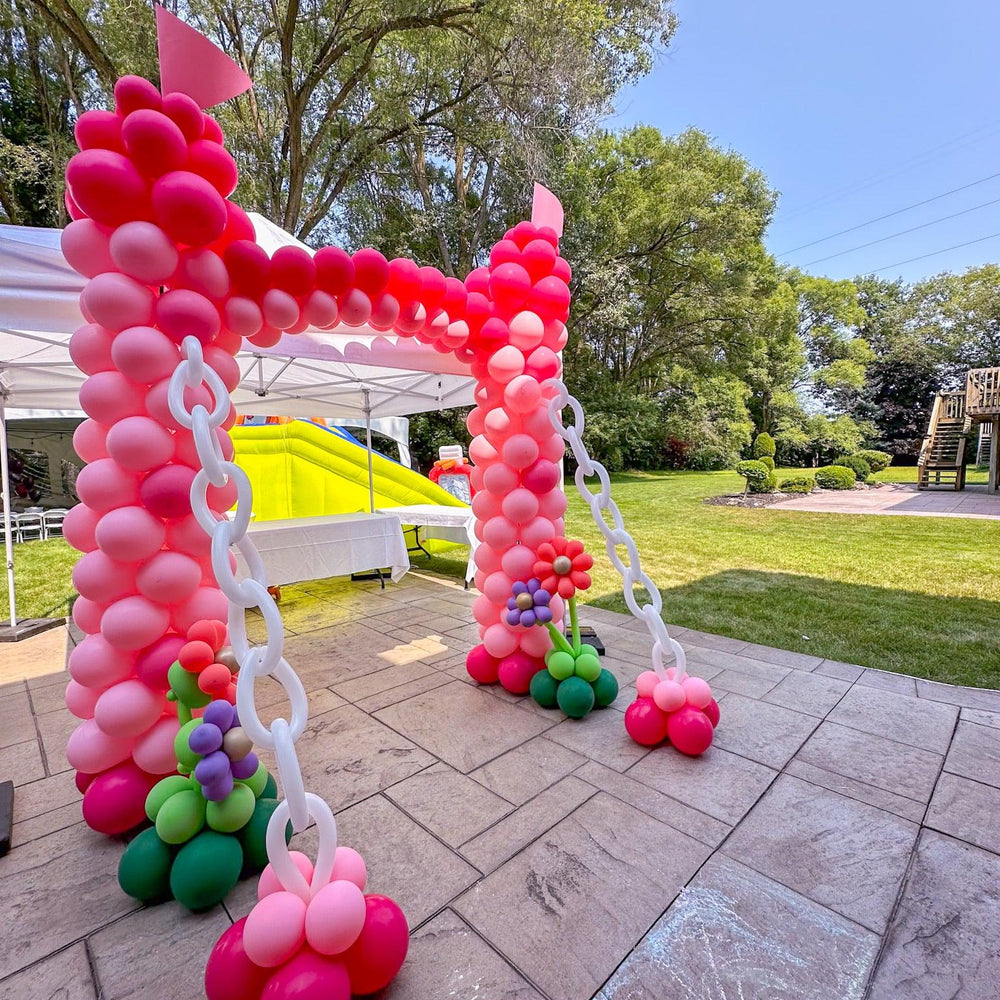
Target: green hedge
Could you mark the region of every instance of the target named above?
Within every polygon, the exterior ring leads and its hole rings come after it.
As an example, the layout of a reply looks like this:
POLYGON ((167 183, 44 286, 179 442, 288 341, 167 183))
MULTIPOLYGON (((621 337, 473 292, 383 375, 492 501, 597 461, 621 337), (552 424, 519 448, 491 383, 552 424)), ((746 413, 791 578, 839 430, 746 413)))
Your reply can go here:
POLYGON ((891 465, 893 456, 890 453, 876 450, 862 450, 856 453, 859 457, 863 458, 869 465, 873 474, 883 471, 891 465))
POLYGON ((815 486, 815 480, 809 476, 799 476, 788 478, 781 481, 779 489, 785 493, 801 493, 806 494, 811 492, 815 486))
POLYGON ((855 454, 848 456, 841 456, 834 460, 833 465, 850 469, 854 472, 857 480, 865 483, 872 473, 872 469, 869 463, 859 454, 855 454))
POLYGON ((833 465, 817 469, 815 473, 815 484, 821 488, 835 490, 844 490, 852 488, 855 484, 856 480, 855 472, 851 469, 840 465, 833 465))
POLYGON ((766 456, 761 456, 758 460, 763 464, 771 471, 773 471, 775 466, 774 460, 772 457, 764 455, 766 456))
POLYGON ((776 478, 773 472, 766 467, 762 462, 755 460, 745 460, 737 464, 735 471, 746 479, 748 492, 757 493, 767 493, 773 491, 776 478))
POLYGON ((767 457, 774 458, 776 447, 774 440, 768 433, 765 432, 758 435, 753 442, 752 451, 754 458, 759 459, 763 457, 767 457))

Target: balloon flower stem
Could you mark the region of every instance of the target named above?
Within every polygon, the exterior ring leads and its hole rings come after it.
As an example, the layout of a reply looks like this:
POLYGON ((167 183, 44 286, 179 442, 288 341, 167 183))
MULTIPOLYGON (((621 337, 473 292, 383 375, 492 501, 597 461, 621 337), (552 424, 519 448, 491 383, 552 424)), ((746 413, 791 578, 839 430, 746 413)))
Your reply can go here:
POLYGON ((578 655, 582 648, 581 638, 580 640, 577 604, 575 596, 569 599, 569 607, 573 644, 573 652, 578 655))
POLYGON ((553 623, 549 622, 545 626, 548 630, 553 642, 554 646, 558 649, 574 655, 574 648, 565 637, 555 626, 553 623))

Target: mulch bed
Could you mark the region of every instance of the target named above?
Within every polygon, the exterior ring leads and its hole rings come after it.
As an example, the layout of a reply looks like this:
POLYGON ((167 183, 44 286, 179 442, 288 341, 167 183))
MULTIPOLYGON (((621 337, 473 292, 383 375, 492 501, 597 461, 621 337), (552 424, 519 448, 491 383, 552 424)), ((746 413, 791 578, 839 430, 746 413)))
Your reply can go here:
MULTIPOLYGON (((735 495, 723 495, 705 498, 704 503, 714 505, 748 508, 760 508, 775 505, 787 500, 798 498, 810 494, 794 493, 784 493, 777 491, 770 494, 763 494, 743 493, 735 495)), ((879 483, 872 485, 858 483, 851 489, 865 491, 879 488, 885 484, 879 483)), ((811 493, 835 493, 848 491, 825 490, 816 486, 811 493)))

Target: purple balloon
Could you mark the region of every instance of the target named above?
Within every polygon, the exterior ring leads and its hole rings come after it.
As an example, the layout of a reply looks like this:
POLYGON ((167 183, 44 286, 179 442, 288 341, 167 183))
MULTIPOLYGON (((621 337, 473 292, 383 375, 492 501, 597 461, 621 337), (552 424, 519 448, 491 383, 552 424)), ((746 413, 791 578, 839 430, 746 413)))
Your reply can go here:
POLYGON ((219 802, 223 801, 232 791, 234 787, 234 780, 231 772, 228 772, 220 778, 208 784, 202 786, 202 792, 206 799, 210 801, 219 802))
POLYGON ((506 618, 508 625, 515 626, 521 623, 521 612, 515 607, 507 612, 506 618))
POLYGON ((194 773, 196 780, 203 785, 209 785, 219 780, 225 775, 231 773, 229 757, 220 749, 207 755, 196 765, 194 773))
POLYGON ((541 585, 539 580, 537 578, 533 578, 527 582, 527 591, 530 593, 535 594, 539 589, 541 585))
POLYGON ((238 761, 232 762, 231 771, 234 778, 244 780, 248 779, 255 774, 259 766, 259 761, 256 755, 251 751, 247 756, 238 761))
POLYGON ((227 732, 232 726, 235 713, 234 707, 224 699, 212 701, 206 708, 203 717, 204 722, 213 724, 223 733, 227 732))
POLYGON ((548 605, 551 601, 552 598, 550 593, 544 589, 539 589, 534 592, 533 598, 536 605, 548 605))
POLYGON ((528 585, 522 581, 518 581, 513 584, 512 591, 516 595, 528 592, 528 585))
POLYGON ((222 746, 223 738, 222 732, 218 726, 204 721, 190 732, 188 741, 189 747, 192 752, 202 755, 209 754, 217 750, 222 746))
POLYGON ((552 612, 547 606, 535 608, 534 612, 536 620, 539 624, 546 624, 552 621, 552 612))

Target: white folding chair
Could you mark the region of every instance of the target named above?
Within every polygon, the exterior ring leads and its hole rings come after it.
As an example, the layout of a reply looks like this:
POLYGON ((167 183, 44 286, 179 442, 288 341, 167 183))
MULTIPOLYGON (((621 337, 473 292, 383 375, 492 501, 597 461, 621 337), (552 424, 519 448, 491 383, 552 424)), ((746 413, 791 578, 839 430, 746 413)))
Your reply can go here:
POLYGON ((43 513, 43 529, 45 538, 62 535, 62 528, 64 519, 68 512, 68 509, 62 508, 54 508, 43 513))
POLYGON ((12 520, 16 519, 18 533, 22 542, 36 539, 41 541, 45 536, 45 527, 42 512, 26 511, 15 516, 12 520))

